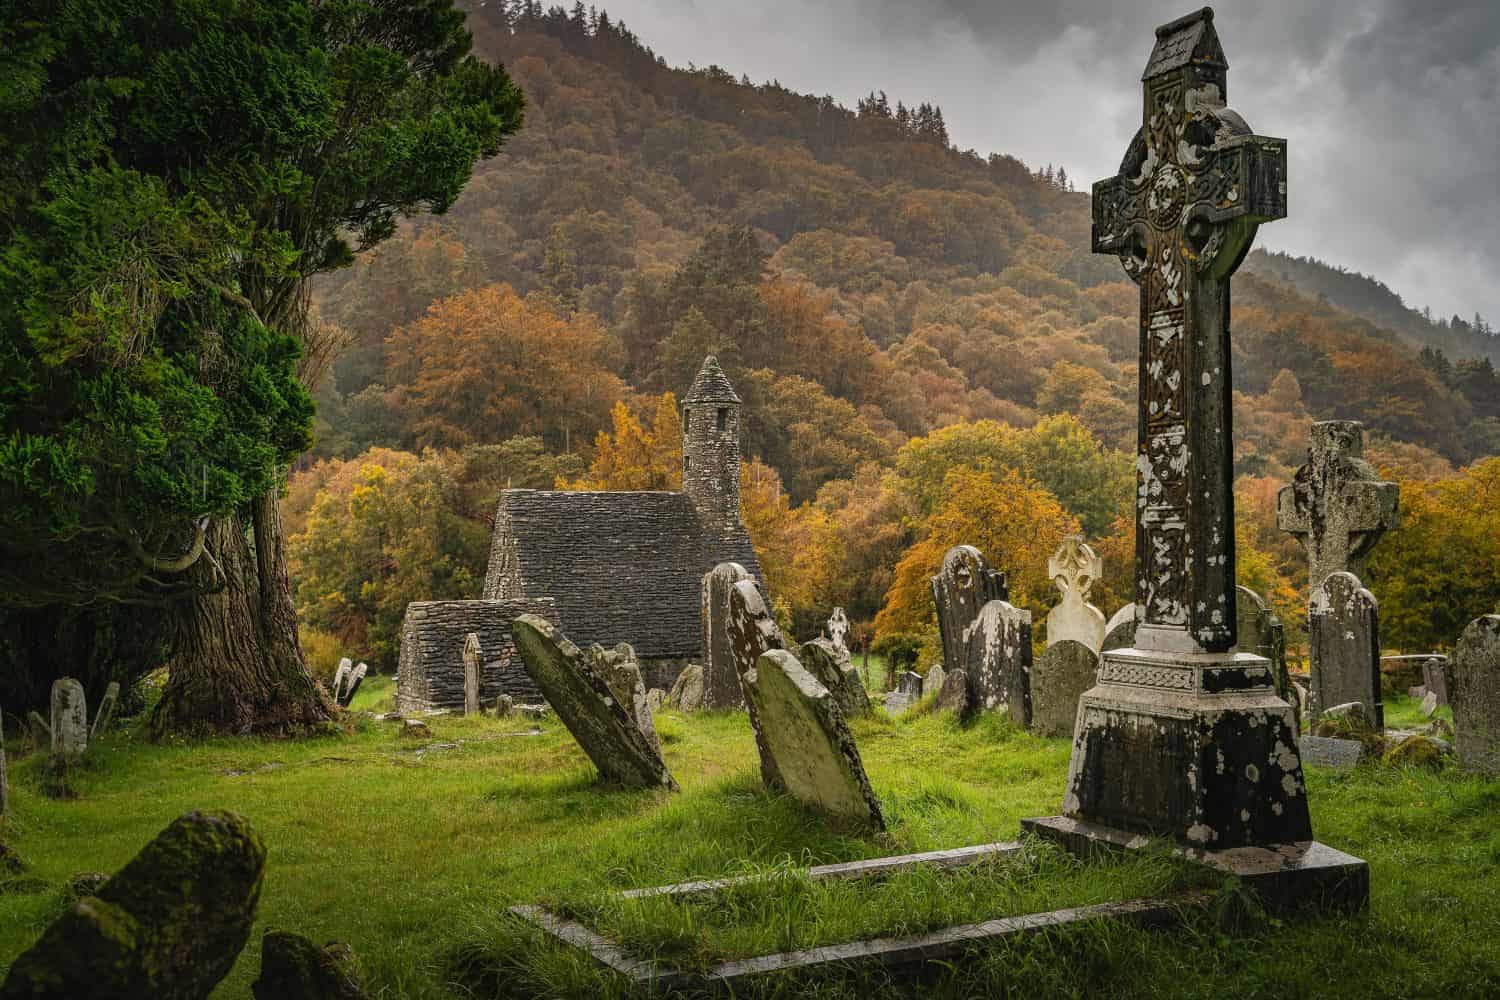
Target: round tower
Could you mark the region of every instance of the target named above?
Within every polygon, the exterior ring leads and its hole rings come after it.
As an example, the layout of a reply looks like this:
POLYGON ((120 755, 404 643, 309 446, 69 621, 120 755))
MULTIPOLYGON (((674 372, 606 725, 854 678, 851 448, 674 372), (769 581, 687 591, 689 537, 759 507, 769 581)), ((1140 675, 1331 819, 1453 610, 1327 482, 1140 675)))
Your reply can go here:
POLYGON ((705 524, 729 527, 741 522, 740 492, 740 415, 742 401, 713 355, 708 355, 683 400, 683 489, 705 524))

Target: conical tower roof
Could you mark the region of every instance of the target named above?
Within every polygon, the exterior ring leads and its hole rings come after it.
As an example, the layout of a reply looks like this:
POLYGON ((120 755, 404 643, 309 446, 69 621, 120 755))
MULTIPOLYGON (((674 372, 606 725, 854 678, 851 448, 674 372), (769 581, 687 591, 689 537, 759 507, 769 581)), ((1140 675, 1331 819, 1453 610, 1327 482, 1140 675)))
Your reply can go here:
POLYGON ((726 402, 738 404, 742 402, 714 355, 708 355, 684 398, 683 403, 714 402, 726 402))

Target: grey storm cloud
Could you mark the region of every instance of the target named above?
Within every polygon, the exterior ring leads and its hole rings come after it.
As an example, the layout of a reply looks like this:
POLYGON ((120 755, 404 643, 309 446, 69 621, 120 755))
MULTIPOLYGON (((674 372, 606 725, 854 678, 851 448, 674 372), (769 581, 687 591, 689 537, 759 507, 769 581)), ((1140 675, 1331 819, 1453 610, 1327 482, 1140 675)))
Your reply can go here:
MULTIPOLYGON (((1500 0, 1239 0, 1215 5, 1216 23, 1230 64, 1229 102, 1259 132, 1289 140, 1291 217, 1262 230, 1258 245, 1320 259, 1379 277, 1414 306, 1430 305, 1440 315, 1480 313, 1500 325, 1500 48, 1500 0)), ((1024 2, 852 0, 618 0, 605 6, 673 65, 718 65, 732 72, 853 103, 870 90, 885 90, 892 100, 941 104, 953 140, 962 148, 1016 155, 1031 165, 1062 164, 1081 186, 1113 172, 1140 117, 1138 80, 1158 25, 1195 8, 1158 0, 1028 0, 1024 2)))

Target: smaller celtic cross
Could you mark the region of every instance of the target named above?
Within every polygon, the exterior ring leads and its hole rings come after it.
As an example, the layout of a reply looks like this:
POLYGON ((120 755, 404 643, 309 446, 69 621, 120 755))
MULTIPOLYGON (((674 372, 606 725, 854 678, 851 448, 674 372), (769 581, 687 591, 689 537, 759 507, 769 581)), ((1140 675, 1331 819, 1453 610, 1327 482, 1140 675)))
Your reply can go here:
POLYGON ((1373 468, 1362 459, 1363 426, 1355 421, 1321 421, 1313 424, 1307 462, 1296 472, 1293 483, 1278 491, 1277 527, 1299 538, 1309 557, 1309 589, 1312 594, 1331 573, 1347 571, 1364 581, 1366 556, 1385 531, 1395 528, 1398 522, 1399 485, 1379 480, 1373 468))

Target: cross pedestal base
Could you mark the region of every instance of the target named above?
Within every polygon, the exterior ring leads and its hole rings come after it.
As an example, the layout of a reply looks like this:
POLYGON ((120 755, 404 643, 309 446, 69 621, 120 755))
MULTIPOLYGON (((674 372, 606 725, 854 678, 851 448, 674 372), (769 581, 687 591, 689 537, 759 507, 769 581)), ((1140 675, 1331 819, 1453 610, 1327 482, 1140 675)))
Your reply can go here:
MULTIPOLYGON (((1361 859, 1312 840, 1264 847, 1245 847, 1216 851, 1179 847, 1173 852, 1220 872, 1238 877, 1272 913, 1286 913, 1298 910, 1355 914, 1367 907, 1370 889, 1368 864, 1361 859)), ((1022 829, 1060 844, 1074 856, 1088 857, 1139 849, 1150 843, 1149 837, 1062 816, 1022 819, 1022 829)))

